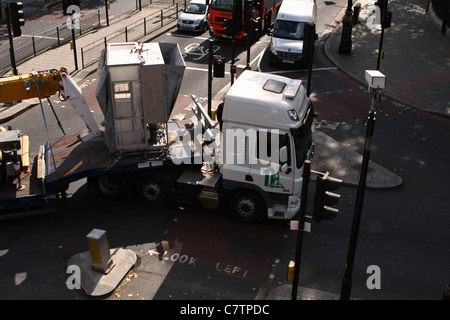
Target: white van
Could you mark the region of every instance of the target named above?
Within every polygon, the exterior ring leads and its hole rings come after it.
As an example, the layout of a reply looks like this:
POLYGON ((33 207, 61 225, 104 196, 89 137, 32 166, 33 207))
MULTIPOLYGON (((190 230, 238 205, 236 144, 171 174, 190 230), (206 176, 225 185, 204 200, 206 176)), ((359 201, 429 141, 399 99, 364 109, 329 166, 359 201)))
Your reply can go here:
POLYGON ((305 66, 308 62, 307 59, 308 55, 303 53, 303 47, 305 35, 305 25, 310 24, 315 25, 317 17, 317 8, 315 0, 284 0, 279 10, 271 35, 271 40, 269 50, 269 64, 285 64, 305 66))
POLYGON ((177 29, 180 30, 188 31, 203 32, 209 29, 209 5, 207 4, 207 0, 193 0, 188 3, 186 7, 180 15, 177 24, 177 29))

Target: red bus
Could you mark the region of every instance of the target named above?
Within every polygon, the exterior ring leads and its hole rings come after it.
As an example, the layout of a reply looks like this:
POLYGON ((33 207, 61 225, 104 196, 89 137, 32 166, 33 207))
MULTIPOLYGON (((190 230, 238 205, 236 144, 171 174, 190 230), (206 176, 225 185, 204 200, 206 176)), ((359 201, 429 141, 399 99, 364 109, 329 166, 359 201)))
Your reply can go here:
MULTIPOLYGON (((210 9, 209 24, 210 28, 209 32, 212 37, 227 37, 224 30, 224 20, 232 18, 234 0, 210 0, 210 9)), ((282 0, 253 0, 252 3, 253 3, 251 11, 251 19, 254 19, 257 23, 258 29, 260 33, 259 36, 262 36, 262 31, 269 27, 274 23, 279 7, 281 6, 282 0)), ((244 31, 236 32, 235 39, 244 39, 244 31)), ((249 0, 242 0, 242 13, 244 16, 245 8, 245 2, 249 0)), ((242 20, 244 24, 244 18, 242 20)))

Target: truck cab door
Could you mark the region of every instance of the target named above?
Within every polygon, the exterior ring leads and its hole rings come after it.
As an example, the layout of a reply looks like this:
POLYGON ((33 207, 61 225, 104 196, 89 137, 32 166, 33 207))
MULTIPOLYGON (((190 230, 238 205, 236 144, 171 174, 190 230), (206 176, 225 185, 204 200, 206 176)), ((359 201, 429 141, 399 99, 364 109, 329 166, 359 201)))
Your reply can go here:
POLYGON ((250 170, 249 175, 254 183, 266 192, 275 193, 292 194, 293 190, 294 174, 292 167, 293 163, 292 161, 290 141, 288 134, 280 133, 276 130, 267 130, 263 129, 256 132, 256 140, 254 145, 250 146, 253 150, 255 157, 254 161, 250 161, 250 170), (284 154, 286 158, 281 161, 280 154, 284 154))

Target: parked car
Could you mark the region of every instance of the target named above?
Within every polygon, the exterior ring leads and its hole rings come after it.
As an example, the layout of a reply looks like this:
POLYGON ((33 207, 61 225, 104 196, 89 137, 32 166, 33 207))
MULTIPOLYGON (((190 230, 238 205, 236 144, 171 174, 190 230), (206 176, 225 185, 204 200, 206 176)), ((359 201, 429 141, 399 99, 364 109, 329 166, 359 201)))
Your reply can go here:
POLYGON ((177 25, 178 30, 188 31, 203 32, 209 29, 209 5, 207 5, 206 0, 192 0, 186 7, 183 11, 179 17, 177 25))

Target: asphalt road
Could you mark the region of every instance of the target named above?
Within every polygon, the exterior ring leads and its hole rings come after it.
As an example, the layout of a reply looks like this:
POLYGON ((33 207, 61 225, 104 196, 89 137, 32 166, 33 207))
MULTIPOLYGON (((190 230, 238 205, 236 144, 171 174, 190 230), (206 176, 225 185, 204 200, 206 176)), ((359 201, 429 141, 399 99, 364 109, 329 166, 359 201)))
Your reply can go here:
MULTIPOLYGON (((111 247, 127 247, 141 253, 146 260, 152 258, 146 253, 160 243, 173 252, 186 255, 192 263, 182 263, 169 255, 166 259, 175 261, 163 281, 151 278, 143 259, 136 268, 143 282, 124 281, 117 292, 106 299, 264 299, 273 286, 292 283, 286 280, 287 263, 294 258, 296 233, 290 230, 287 221, 270 221, 258 226, 244 225, 230 219, 225 212, 213 212, 199 208, 171 206, 157 210, 150 210, 134 199, 103 200, 87 192, 83 180, 71 185, 68 202, 62 205, 58 214, 4 221, 0 225, 0 299, 89 299, 78 292, 67 290, 64 283, 67 278, 65 263, 72 255, 87 250, 86 236, 93 227, 107 230, 111 247), (129 293, 139 287, 140 296, 129 293), (155 287, 147 287, 152 280, 155 287)), ((448 137, 450 124, 448 120, 384 100, 383 107, 377 118, 371 154, 371 160, 400 175, 404 185, 392 190, 366 190, 353 277, 352 296, 362 299, 380 300, 413 299, 431 300, 440 299, 448 277, 450 251, 447 233, 450 209, 445 189, 449 158, 443 138, 448 137), (381 267, 381 290, 367 288, 368 268, 373 265, 381 267)), ((359 84, 335 68, 324 56, 321 39, 333 28, 333 19, 346 6, 343 0, 334 2, 319 2, 319 9, 327 13, 318 25, 319 40, 315 51, 312 81, 312 97, 319 122, 325 120, 337 126, 316 128, 357 151, 362 152, 366 127, 362 123, 369 109, 370 97, 359 84)), ((301 286, 339 293, 344 272, 357 188, 341 187, 340 213, 337 219, 312 225, 312 233, 305 234, 300 275, 301 286)), ((206 97, 206 59, 202 54, 208 35, 190 35, 172 32, 160 39, 179 42, 188 65, 180 93, 206 97)), ((32 147, 51 137, 62 135, 51 111, 45 106, 49 134, 42 125, 41 109, 35 108, 7 123, 30 133, 32 147)), ((296 78, 307 79, 307 72, 282 68, 269 68, 264 53, 269 37, 264 37, 251 48, 252 67, 296 78)), ((54 102, 55 109, 68 134, 85 128, 71 108, 54 102)), ((92 100, 96 80, 95 75, 87 79, 85 90, 88 100, 92 100)), ((230 57, 230 42, 215 42, 217 53, 230 57)), ((246 62, 245 44, 238 44, 239 63, 246 62)), ((220 89, 229 79, 213 80, 214 93, 220 89)), ((92 103, 95 118, 101 122, 102 116, 92 103)), ((309 210, 313 199, 312 191, 307 198, 309 210)))

